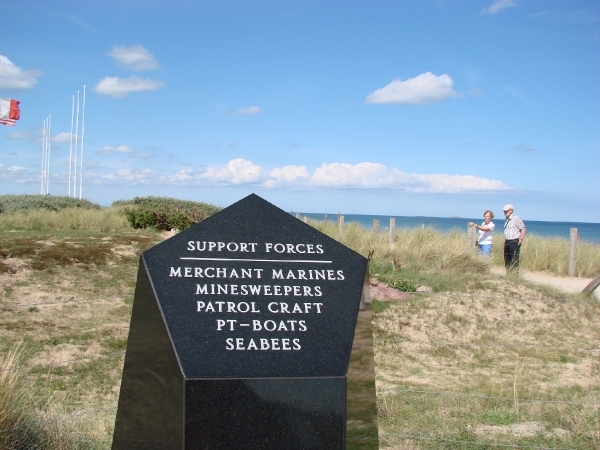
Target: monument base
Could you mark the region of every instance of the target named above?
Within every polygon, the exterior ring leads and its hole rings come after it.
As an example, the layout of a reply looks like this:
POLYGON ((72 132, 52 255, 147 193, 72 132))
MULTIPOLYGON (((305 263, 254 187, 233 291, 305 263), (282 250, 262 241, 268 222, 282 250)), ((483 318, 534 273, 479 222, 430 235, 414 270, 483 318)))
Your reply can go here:
POLYGON ((185 449, 275 449, 302 450, 306 449, 325 450, 344 449, 346 394, 346 377, 329 377, 325 378, 310 378, 187 380, 185 384, 185 449))

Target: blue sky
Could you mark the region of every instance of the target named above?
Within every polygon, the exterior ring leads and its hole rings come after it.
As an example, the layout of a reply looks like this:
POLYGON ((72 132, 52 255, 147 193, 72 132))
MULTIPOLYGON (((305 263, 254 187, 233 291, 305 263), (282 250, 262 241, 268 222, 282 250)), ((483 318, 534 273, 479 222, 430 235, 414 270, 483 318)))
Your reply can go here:
POLYGON ((83 182, 83 197, 107 206, 116 199, 156 194, 226 205, 254 192, 287 211, 369 214, 479 217, 488 208, 500 216, 503 204, 512 202, 523 219, 600 222, 600 4, 597 0, 365 1, 126 0, 97 2, 32 0, 0 3, 4 29, 0 37, 0 96, 21 100, 21 118, 14 127, 0 125, 0 193, 40 193, 43 121, 52 115, 49 194, 68 195, 72 97, 86 86, 83 182))

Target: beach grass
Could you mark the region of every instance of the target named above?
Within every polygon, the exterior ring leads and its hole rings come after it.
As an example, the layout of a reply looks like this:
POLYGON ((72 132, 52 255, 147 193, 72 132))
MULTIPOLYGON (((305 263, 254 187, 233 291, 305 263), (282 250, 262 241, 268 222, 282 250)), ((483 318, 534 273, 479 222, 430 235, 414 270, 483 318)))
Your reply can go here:
MULTIPOLYGON (((461 232, 443 233, 431 228, 399 229, 391 246, 387 234, 374 235, 355 224, 347 224, 340 238, 336 223, 324 222, 311 224, 371 259, 370 276, 402 289, 428 287, 428 291, 403 302, 373 302, 379 421, 382 449, 488 448, 492 445, 590 449, 600 446, 600 347, 600 302, 529 285, 519 277, 492 275, 461 232)), ((28 443, 25 449, 106 449, 110 448, 139 254, 165 238, 154 229, 135 230, 119 218, 124 211, 117 207, 94 211, 79 210, 78 214, 99 213, 90 217, 60 212, 0 214, 0 345, 3 369, 11 397, 0 403, 8 428, 18 428, 17 440, 28 443)), ((528 235, 532 249, 535 236, 528 235)))
POLYGON ((69 231, 80 230, 106 233, 132 230, 125 215, 125 206, 118 206, 101 209, 85 209, 67 208, 56 211, 45 209, 8 213, 0 213, 0 230, 7 231, 13 230, 17 231, 69 231))
MULTIPOLYGON (((337 222, 308 220, 310 224, 365 256, 372 254, 371 265, 375 271, 394 272, 405 270, 422 273, 427 271, 480 274, 486 272, 486 262, 477 256, 475 249, 467 246, 467 234, 456 230, 449 232, 441 232, 432 227, 400 228, 396 230, 393 244, 390 244, 389 233, 374 234, 357 223, 350 223, 345 225, 340 237, 337 222)), ((535 271, 544 271, 558 275, 567 275, 568 271, 570 244, 568 239, 557 237, 544 237, 528 233, 521 249, 521 267, 526 270, 535 271)), ((600 274, 600 245, 580 240, 577 244, 577 253, 576 276, 592 278, 600 274)), ((491 261, 493 265, 504 266, 503 251, 504 238, 498 232, 494 238, 491 261)))
MULTIPOLYGON (((557 237, 545 237, 527 233, 520 252, 520 263, 524 269, 532 271, 544 271, 563 276, 568 276, 570 248, 569 239, 557 237)), ((577 241, 577 260, 575 277, 594 277, 600 275, 600 245, 585 241, 577 241)), ((496 236, 492 250, 492 259, 494 264, 503 265, 503 248, 504 240, 502 236, 496 236)))

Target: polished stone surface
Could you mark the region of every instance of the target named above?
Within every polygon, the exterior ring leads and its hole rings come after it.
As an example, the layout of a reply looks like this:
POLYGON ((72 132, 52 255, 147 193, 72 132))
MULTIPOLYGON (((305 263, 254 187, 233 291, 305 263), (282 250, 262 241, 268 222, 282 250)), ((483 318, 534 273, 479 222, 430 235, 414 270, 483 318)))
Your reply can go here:
POLYGON ((346 374, 366 266, 365 258, 257 196, 251 195, 166 241, 146 251, 143 257, 185 377, 271 377, 294 376, 341 376, 346 374), (245 244, 248 251, 228 251, 227 247, 208 250, 210 242, 229 244, 232 250, 245 244), (287 253, 288 244, 305 253, 287 253), (227 312, 229 305, 216 302, 233 302, 235 312, 227 312), (254 331, 255 321, 260 321, 263 331, 254 331), (261 351, 267 344, 280 350, 261 351), (202 313, 198 311, 198 301, 205 305, 202 313), (277 253, 282 244, 286 249, 286 253, 277 253), (196 249, 204 245, 208 247, 204 252, 196 249), (291 313, 280 313, 285 307, 291 313), (275 279, 280 273, 285 279, 275 279), (315 279, 324 275, 326 279, 315 279), (191 244, 196 250, 189 250, 191 244))
POLYGON ((141 258, 112 449, 333 449, 344 449, 347 432, 349 449, 374 449, 377 438, 374 410, 374 380, 370 310, 358 313, 367 259, 253 194, 200 223, 143 253, 141 258))
POLYGON ((156 450, 181 448, 183 441, 183 433, 184 399, 181 372, 148 278, 143 265, 140 264, 137 281, 117 413, 112 450, 156 450))
POLYGON ((185 433, 186 449, 246 449, 327 450, 344 449, 345 377, 323 377, 319 378, 291 378, 224 380, 192 380, 186 382, 186 414, 185 433))
POLYGON ((367 303, 367 308, 359 313, 353 344, 347 379, 347 450, 379 450, 374 362, 373 334, 372 329, 372 314, 371 305, 367 303))

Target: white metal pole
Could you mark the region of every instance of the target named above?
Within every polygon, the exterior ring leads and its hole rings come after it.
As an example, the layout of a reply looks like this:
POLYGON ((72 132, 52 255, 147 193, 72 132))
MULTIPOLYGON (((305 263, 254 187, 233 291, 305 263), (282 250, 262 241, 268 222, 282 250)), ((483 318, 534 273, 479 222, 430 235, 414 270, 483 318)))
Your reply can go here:
POLYGON ((69 166, 68 187, 68 197, 71 197, 71 177, 72 161, 73 139, 74 107, 74 94, 72 97, 72 112, 71 119, 70 140, 70 147, 69 166))
POLYGON ((46 141, 45 137, 46 129, 46 121, 44 118, 43 125, 43 130, 42 151, 42 161, 41 182, 41 187, 40 194, 42 195, 44 194, 45 172, 46 163, 45 162, 45 145, 46 141))
POLYGON ((46 129, 45 134, 46 146, 46 163, 45 174, 44 187, 45 185, 44 191, 44 195, 48 194, 48 182, 49 160, 49 147, 48 143, 49 127, 49 120, 50 119, 46 118, 46 129))
POLYGON ((48 143, 47 144, 47 169, 46 194, 50 193, 49 192, 49 185, 50 169, 50 165, 51 143, 51 114, 48 118, 48 130, 47 139, 48 143))
POLYGON ((85 111, 86 89, 86 85, 84 85, 83 90, 82 116, 82 128, 81 145, 80 168, 80 182, 79 199, 81 200, 82 196, 82 192, 83 170, 83 164, 84 142, 84 138, 85 116, 85 111))
POLYGON ((74 188, 73 192, 73 196, 76 197, 77 187, 77 169, 78 141, 79 119, 79 102, 80 104, 79 90, 77 93, 76 122, 75 141, 74 164, 74 173, 73 184, 74 188))

